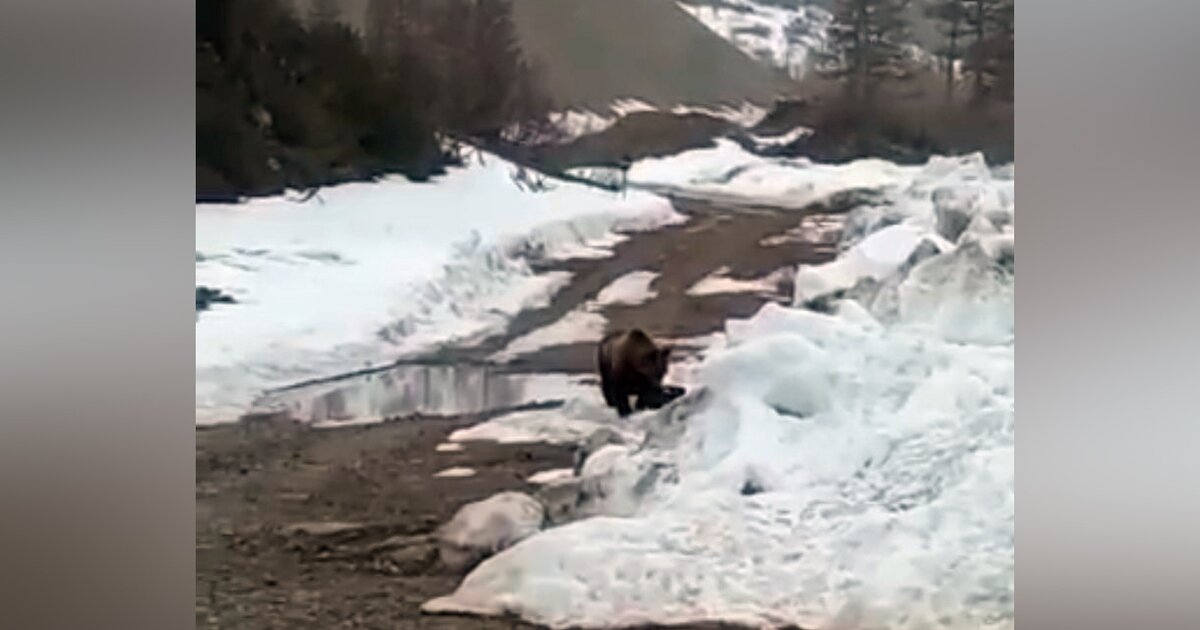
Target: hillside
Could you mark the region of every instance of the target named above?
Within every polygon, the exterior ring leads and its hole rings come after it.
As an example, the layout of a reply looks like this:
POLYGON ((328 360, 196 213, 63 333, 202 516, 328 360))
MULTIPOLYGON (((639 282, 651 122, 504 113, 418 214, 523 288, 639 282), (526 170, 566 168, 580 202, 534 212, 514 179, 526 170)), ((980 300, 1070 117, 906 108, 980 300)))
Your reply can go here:
POLYGON ((520 43, 528 57, 542 67, 548 89, 559 108, 576 107, 602 110, 615 99, 632 97, 664 108, 681 103, 695 105, 733 104, 748 101, 765 104, 791 89, 791 82, 781 73, 759 64, 698 22, 671 0, 622 0, 616 3, 592 0, 514 0, 514 17, 520 43))

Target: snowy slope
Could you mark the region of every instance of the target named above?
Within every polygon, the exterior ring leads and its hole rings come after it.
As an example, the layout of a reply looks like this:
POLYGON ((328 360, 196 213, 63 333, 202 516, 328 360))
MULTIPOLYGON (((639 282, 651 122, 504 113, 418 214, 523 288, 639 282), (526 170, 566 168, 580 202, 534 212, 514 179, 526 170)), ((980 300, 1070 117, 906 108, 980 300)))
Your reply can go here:
POLYGON ((196 211, 196 283, 229 292, 239 303, 218 305, 198 315, 196 326, 196 400, 198 421, 234 419, 262 390, 386 362, 441 342, 496 330, 521 309, 544 302, 568 278, 563 274, 535 276, 519 254, 557 256, 596 252, 620 239, 611 232, 616 227, 645 228, 680 219, 665 201, 645 193, 624 197, 573 184, 558 183, 547 193, 524 192, 511 181, 513 166, 494 156, 483 154, 432 183, 417 184, 395 177, 376 183, 353 183, 325 189, 307 202, 292 201, 288 196, 254 200, 238 205, 199 205, 196 211))
POLYGON ((827 44, 826 32, 833 19, 832 14, 823 8, 802 3, 759 0, 682 0, 677 4, 706 27, 727 40, 746 54, 771 66, 783 69, 793 78, 800 79, 811 66, 813 52, 822 50, 827 44))
POLYGON ((1013 169, 990 169, 977 155, 935 159, 896 178, 879 203, 850 213, 840 271, 827 265, 800 271, 818 276, 849 274, 860 278, 852 299, 835 302, 829 314, 770 304, 748 320, 728 322, 723 339, 696 369, 691 392, 671 408, 629 418, 647 437, 640 447, 609 447, 596 452, 583 466, 582 484, 602 490, 601 514, 536 534, 478 566, 453 594, 427 602, 425 610, 517 615, 553 627, 610 627, 640 623, 681 623, 720 619, 762 626, 791 623, 810 628, 1014 628, 1015 269, 1011 259, 1016 238, 1013 169))

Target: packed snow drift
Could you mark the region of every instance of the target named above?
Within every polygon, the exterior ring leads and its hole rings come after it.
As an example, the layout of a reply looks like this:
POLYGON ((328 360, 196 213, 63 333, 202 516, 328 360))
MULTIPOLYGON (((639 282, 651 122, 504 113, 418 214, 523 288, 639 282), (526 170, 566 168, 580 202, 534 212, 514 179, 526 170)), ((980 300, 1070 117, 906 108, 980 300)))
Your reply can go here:
POLYGON ((566 274, 533 275, 526 263, 526 256, 600 255, 621 238, 614 230, 648 229, 682 219, 666 201, 644 192, 623 196, 560 181, 544 192, 526 192, 514 183, 515 166, 494 156, 476 152, 465 165, 430 183, 413 183, 397 176, 374 183, 352 183, 325 189, 303 202, 286 195, 234 204, 198 205, 196 212, 196 283, 232 295, 236 304, 215 304, 196 316, 196 400, 198 421, 234 420, 262 390, 386 362, 445 342, 495 331, 520 310, 542 304, 568 279, 566 274))
POLYGON ((628 173, 629 186, 666 193, 704 197, 733 202, 798 209, 825 198, 836 192, 854 189, 877 189, 902 185, 913 178, 922 167, 902 166, 879 159, 864 159, 840 165, 815 163, 805 158, 772 158, 755 155, 729 139, 717 139, 715 147, 688 151, 668 157, 643 159, 633 164, 628 173))
MULTIPOLYGON (((725 333, 696 367, 689 393, 662 410, 635 414, 627 424, 626 440, 594 450, 579 470, 578 482, 598 504, 590 516, 536 533, 478 565, 452 594, 427 602, 425 611, 515 615, 556 628, 724 620, 750 624, 873 629, 1014 627, 1014 367, 1015 223, 1012 169, 990 170, 979 156, 935 159, 913 170, 872 166, 894 180, 877 204, 860 207, 847 217, 842 256, 832 264, 799 270, 808 277, 794 306, 767 305, 749 320, 727 322, 725 333), (800 306, 824 299, 820 312, 800 306)), ((595 412, 581 405, 563 412, 577 422, 595 412)))

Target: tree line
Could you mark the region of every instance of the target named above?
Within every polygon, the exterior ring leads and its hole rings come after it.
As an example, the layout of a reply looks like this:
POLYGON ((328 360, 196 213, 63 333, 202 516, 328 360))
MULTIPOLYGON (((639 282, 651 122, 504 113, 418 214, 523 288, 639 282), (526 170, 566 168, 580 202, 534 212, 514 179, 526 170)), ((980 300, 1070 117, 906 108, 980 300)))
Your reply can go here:
MULTIPOLYGON (((829 35, 832 46, 822 54, 822 63, 818 69, 823 75, 841 82, 852 99, 870 106, 882 86, 891 81, 902 81, 913 77, 916 67, 907 45, 912 43, 912 30, 908 11, 911 0, 836 0, 833 10, 835 20, 829 35)), ((932 0, 924 5, 926 17, 935 21, 943 38, 942 45, 932 51, 938 58, 945 77, 945 99, 953 100, 956 86, 964 76, 970 79, 970 99, 976 103, 991 99, 1009 102, 1013 101, 1014 51, 1014 0, 932 0)))
POLYGON ((816 55, 815 72, 822 82, 821 102, 807 121, 816 131, 804 148, 815 159, 843 160, 871 156, 917 163, 936 153, 953 153, 981 150, 992 160, 1013 160, 1014 34, 1014 0, 928 0, 914 7, 912 0, 833 0, 834 21, 828 34, 828 45, 816 55), (937 61, 931 65, 914 45, 912 20, 921 18, 918 8, 935 24, 940 43, 929 50, 937 61))
POLYGON ((396 172, 424 180, 455 160, 440 143, 440 136, 495 138, 544 119, 551 103, 541 90, 537 71, 522 58, 513 26, 510 0, 373 0, 369 3, 366 33, 357 33, 344 24, 337 0, 316 0, 299 16, 291 3, 278 0, 197 0, 197 200, 223 200, 245 195, 277 193, 286 188, 304 188, 396 172))

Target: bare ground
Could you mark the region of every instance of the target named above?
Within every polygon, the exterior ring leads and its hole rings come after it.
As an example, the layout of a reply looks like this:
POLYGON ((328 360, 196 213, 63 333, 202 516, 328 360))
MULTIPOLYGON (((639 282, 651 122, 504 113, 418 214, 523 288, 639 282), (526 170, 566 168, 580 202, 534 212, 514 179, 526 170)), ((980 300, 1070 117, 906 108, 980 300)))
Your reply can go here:
MULTIPOLYGON (((535 472, 572 465, 571 449, 543 444, 507 445, 469 442, 461 452, 435 451, 452 431, 486 419, 477 414, 469 417, 413 418, 363 426, 316 429, 281 418, 245 418, 238 422, 196 430, 196 628, 301 628, 535 628, 512 619, 421 615, 418 607, 428 599, 451 592, 463 577, 439 564, 431 534, 462 505, 503 490, 535 490, 525 479, 535 472), (475 470, 473 477, 437 478, 434 473, 457 465, 475 470)), ((775 292, 695 296, 685 293, 691 285, 723 266, 735 277, 757 279, 785 266, 823 261, 833 256, 832 244, 793 242, 764 247, 761 240, 796 227, 804 213, 758 208, 733 208, 680 200, 677 205, 690 221, 651 232, 633 234, 606 259, 582 259, 541 264, 541 268, 571 270, 574 279, 545 308, 523 313, 504 333, 472 347, 443 352, 438 360, 482 360, 516 337, 550 323, 592 299, 613 280, 631 271, 647 270, 661 273, 652 287, 658 296, 642 305, 603 308, 610 328, 638 326, 659 337, 691 337, 720 330, 727 318, 749 316, 769 300, 786 300, 791 288, 783 283, 775 292)), ((592 371, 592 343, 547 348, 513 362, 512 371, 592 371)))

